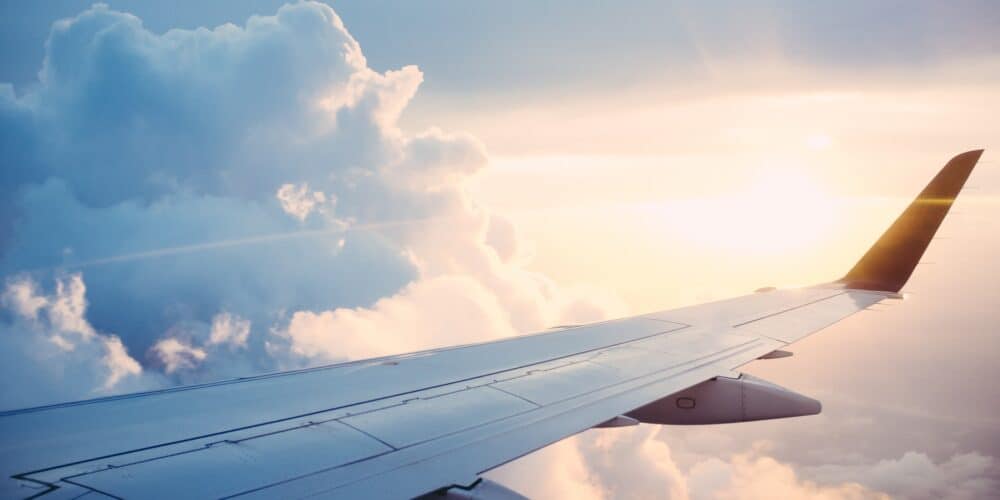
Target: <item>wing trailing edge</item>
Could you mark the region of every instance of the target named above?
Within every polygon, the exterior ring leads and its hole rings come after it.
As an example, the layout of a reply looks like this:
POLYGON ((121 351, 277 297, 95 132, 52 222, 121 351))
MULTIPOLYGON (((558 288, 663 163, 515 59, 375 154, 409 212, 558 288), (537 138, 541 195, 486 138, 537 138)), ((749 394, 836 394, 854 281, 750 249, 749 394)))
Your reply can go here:
POLYGON ((890 292, 899 292, 909 278, 982 154, 982 149, 959 154, 951 159, 889 228, 839 282, 847 288, 890 292))

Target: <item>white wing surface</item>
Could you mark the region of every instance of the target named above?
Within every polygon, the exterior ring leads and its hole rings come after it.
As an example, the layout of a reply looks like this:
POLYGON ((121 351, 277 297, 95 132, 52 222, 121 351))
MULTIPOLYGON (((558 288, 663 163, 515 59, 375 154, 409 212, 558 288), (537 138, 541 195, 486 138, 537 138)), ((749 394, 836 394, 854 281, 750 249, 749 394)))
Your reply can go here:
POLYGON ((160 498, 407 498, 435 492, 455 496, 470 488, 501 494, 504 489, 479 483, 479 474, 591 427, 637 423, 684 424, 733 422, 819 413, 819 402, 733 371, 762 356, 781 356, 783 347, 884 299, 896 298, 982 152, 972 151, 953 158, 874 246, 841 281, 809 288, 765 291, 734 299, 490 342, 187 387, 54 405, 0 413, 0 496, 18 498, 160 498))

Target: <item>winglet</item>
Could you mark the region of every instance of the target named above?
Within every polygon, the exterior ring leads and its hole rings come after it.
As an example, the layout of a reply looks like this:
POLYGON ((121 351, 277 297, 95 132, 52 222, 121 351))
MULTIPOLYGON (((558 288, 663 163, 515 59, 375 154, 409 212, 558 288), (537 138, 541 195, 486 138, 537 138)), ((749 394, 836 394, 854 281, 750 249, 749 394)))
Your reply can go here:
POLYGON ((983 153, 982 149, 965 152, 952 158, 880 238, 839 282, 850 288, 894 292, 898 292, 909 278, 974 167, 983 153))

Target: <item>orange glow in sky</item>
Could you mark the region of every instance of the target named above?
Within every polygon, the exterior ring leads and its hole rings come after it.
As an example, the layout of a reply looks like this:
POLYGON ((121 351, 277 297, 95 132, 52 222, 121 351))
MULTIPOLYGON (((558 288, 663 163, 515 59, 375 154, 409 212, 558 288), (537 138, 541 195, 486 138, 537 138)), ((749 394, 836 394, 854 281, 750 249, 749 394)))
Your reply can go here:
POLYGON ((720 249, 758 254, 801 250, 815 243, 833 230, 838 218, 838 205, 823 187, 805 173, 791 169, 775 169, 757 174, 752 182, 732 192, 722 192, 715 196, 667 202, 650 208, 663 223, 665 231, 673 232, 697 245, 720 249))

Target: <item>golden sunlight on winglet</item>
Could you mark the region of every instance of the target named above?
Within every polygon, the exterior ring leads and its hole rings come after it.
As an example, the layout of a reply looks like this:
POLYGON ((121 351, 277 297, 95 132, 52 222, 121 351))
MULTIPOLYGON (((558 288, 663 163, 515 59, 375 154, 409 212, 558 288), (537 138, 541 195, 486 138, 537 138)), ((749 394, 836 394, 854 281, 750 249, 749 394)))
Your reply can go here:
POLYGON ((907 281, 939 228, 954 201, 983 153, 982 149, 965 152, 952 158, 848 273, 839 281, 849 288, 894 292, 898 292, 907 281))

